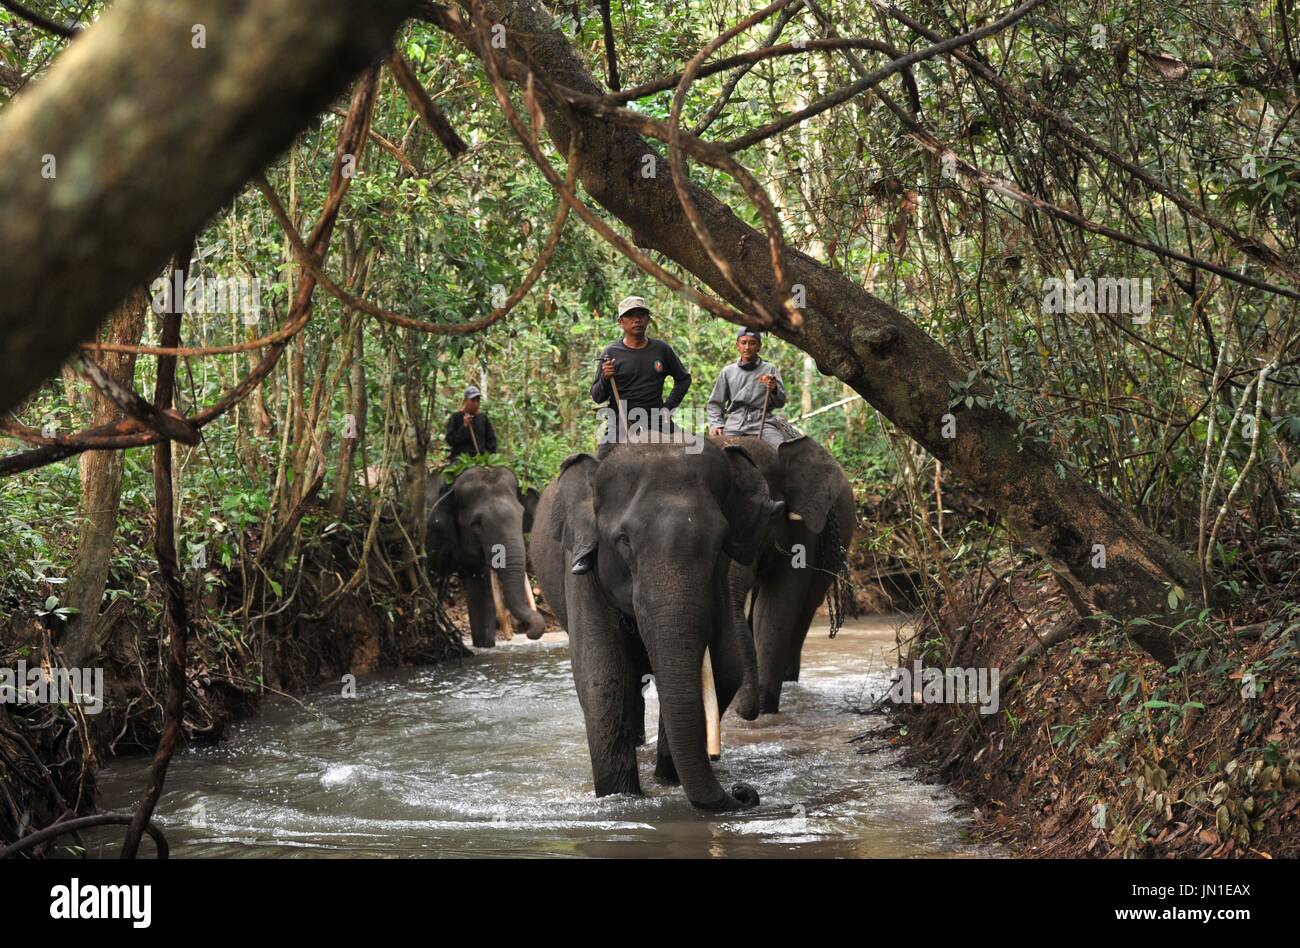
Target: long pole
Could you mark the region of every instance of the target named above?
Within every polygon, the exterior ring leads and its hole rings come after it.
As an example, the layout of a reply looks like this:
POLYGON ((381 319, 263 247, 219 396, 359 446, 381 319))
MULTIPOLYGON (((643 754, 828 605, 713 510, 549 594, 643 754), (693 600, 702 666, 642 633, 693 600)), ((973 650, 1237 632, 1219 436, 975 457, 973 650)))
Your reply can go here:
POLYGON ((619 432, 617 440, 621 442, 626 441, 627 437, 627 425, 623 402, 621 398, 615 378, 612 375, 609 380, 615 401, 619 419, 619 432))
POLYGON ((473 421, 473 417, 471 417, 465 421, 470 433, 475 455, 477 456, 480 452, 474 429, 473 421))
POLYGON ((761 439, 764 433, 766 417, 771 390, 769 387, 765 392, 764 402, 762 408, 760 423, 760 430, 757 436, 761 439))

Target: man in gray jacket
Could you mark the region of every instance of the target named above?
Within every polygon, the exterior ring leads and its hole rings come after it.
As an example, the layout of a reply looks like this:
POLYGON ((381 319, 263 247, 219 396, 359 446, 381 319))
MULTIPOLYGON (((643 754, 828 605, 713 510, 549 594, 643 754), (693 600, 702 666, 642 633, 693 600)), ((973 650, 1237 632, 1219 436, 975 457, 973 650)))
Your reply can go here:
POLYGON ((738 334, 736 345, 740 360, 723 368, 714 386, 707 404, 707 417, 710 435, 761 435, 767 441, 775 445, 800 436, 788 423, 774 415, 774 411, 785 405, 787 396, 778 367, 760 359, 761 333, 746 327, 738 334))

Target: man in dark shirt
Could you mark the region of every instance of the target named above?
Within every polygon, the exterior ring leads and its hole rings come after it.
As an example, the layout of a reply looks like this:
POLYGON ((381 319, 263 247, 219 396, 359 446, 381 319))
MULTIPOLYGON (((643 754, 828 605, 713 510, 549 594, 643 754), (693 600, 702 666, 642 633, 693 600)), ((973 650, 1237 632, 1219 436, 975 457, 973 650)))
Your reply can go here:
MULTIPOLYGON (((646 332, 650 318, 649 309, 643 297, 629 296, 618 305, 618 320, 624 338, 604 348, 599 358, 597 372, 591 388, 591 398, 598 403, 608 403, 606 429, 602 443, 626 440, 646 431, 652 439, 655 435, 668 435, 674 430, 670 414, 682 401, 691 384, 691 377, 672 348, 661 340, 647 338, 646 332), (663 396, 664 382, 669 376, 675 381, 667 400, 663 396), (615 386, 620 404, 615 404, 615 386)), ((580 575, 589 572, 595 564, 596 549, 593 541, 577 551, 570 572, 580 575)))
MULTIPOLYGON (((591 388, 591 398, 598 403, 608 403, 615 419, 621 410, 625 424, 636 425, 639 420, 653 432, 666 434, 672 430, 669 414, 680 404, 690 387, 691 377, 672 348, 664 341, 646 337, 650 315, 648 306, 642 297, 630 296, 619 302, 618 319, 624 338, 607 346, 600 355, 596 375, 591 388), (666 400, 663 396, 664 382, 670 376, 675 382, 666 400), (622 405, 614 404, 615 385, 622 405)), ((626 436, 615 423, 606 434, 604 441, 623 440, 626 436)))
POLYGON ((463 403, 460 409, 449 416, 444 439, 452 448, 450 461, 464 453, 475 455, 495 452, 497 448, 497 439, 491 424, 486 415, 481 412, 481 391, 473 384, 465 390, 463 403))

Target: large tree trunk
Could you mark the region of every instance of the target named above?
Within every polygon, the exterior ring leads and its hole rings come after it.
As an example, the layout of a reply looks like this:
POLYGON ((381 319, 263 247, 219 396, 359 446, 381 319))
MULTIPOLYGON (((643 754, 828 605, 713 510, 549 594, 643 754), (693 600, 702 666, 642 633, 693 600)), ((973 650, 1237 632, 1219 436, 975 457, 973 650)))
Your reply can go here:
POLYGON ((6 212, 0 245, 0 411, 7 411, 44 379, 132 288, 156 274, 184 235, 195 232, 344 88, 348 80, 382 53, 413 4, 410 0, 311 0, 118 0, 62 53, 46 77, 16 97, 0 114, 0 205, 6 212))
MULTIPOLYGON (((93 662, 102 651, 104 630, 98 628, 98 615, 112 555, 123 468, 123 451, 94 451, 81 454, 80 461, 81 486, 79 546, 68 573, 67 592, 64 605, 74 607, 78 612, 69 618, 63 641, 64 658, 70 667, 81 667, 93 662)), ((139 344, 144 327, 144 314, 149 301, 144 288, 131 293, 110 317, 106 337, 108 342, 139 344)), ((136 358, 134 354, 103 353, 95 360, 109 377, 125 388, 132 388, 136 358)), ((122 412, 105 395, 95 392, 92 425, 98 427, 118 419, 122 412)))
MULTIPOLYGON (((804 285, 807 303, 802 333, 778 330, 777 334, 812 355, 822 373, 837 376, 962 478, 1001 513, 1011 530, 1087 593, 1100 609, 1121 617, 1163 610, 1171 580, 1192 594, 1197 575, 1190 559, 1068 468, 1046 446, 1022 439, 1017 421, 999 408, 954 409, 955 437, 944 437, 952 384, 966 379, 968 369, 902 314, 835 271, 792 249, 786 255, 792 283, 804 285), (1097 545, 1105 548, 1105 568, 1091 566, 1097 545)), ((630 228, 636 242, 676 261, 736 307, 744 305, 697 240, 681 208, 668 173, 644 179, 642 157, 653 149, 640 135, 608 121, 568 112, 541 96, 546 129, 561 153, 567 153, 576 122, 580 182, 590 195, 630 228)), ((553 27, 551 13, 534 0, 498 0, 488 5, 492 20, 505 23, 509 53, 551 82, 593 95, 603 94, 562 34, 553 27)), ((776 289, 765 236, 745 224, 713 195, 693 185, 690 192, 717 246, 729 249, 729 260, 739 279, 761 298, 774 301, 776 289)), ((1164 662, 1174 657, 1173 644, 1157 626, 1134 627, 1134 640, 1164 662)))

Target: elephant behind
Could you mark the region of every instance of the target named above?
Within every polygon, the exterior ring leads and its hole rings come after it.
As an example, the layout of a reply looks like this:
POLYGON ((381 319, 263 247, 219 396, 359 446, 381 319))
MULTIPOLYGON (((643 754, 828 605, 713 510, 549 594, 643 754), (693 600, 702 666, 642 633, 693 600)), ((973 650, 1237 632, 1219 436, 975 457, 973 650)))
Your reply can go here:
POLYGON ((751 564, 734 563, 729 580, 731 610, 737 625, 752 628, 757 656, 759 713, 778 713, 783 682, 798 680, 802 647, 816 611, 845 564, 856 523, 856 505, 850 483, 841 466, 820 443, 806 436, 775 447, 753 436, 728 436, 715 439, 721 445, 745 451, 763 474, 771 496, 785 502, 785 515, 773 525, 774 538, 751 564), (746 624, 744 613, 746 599, 752 591, 752 604, 746 624))
POLYGON ((529 550, 544 594, 569 634, 575 684, 584 716, 596 794, 641 793, 635 750, 644 737, 643 675, 653 672, 661 701, 656 776, 666 782, 680 782, 691 804, 711 811, 756 805, 757 793, 742 783, 725 792, 711 768, 706 742, 701 662, 708 647, 720 714, 739 693, 738 713, 749 720, 757 716, 753 642, 737 634, 728 611, 726 581, 732 559, 752 562, 767 523, 783 509, 769 499, 763 477, 742 450, 725 450, 700 439, 694 453, 683 444, 619 444, 603 450, 600 458, 578 454, 566 460, 557 479, 543 491, 529 550), (597 549, 595 569, 581 576, 569 572, 576 554, 597 549))
POLYGON ((490 574, 495 572, 506 609, 523 625, 530 640, 542 637, 546 620, 529 603, 524 535, 531 527, 531 513, 539 499, 535 488, 523 493, 513 472, 503 467, 476 466, 465 469, 450 485, 441 478, 430 478, 425 506, 428 513, 428 567, 431 574, 442 578, 457 572, 461 577, 466 591, 473 644, 477 647, 494 647, 498 625, 490 574))

